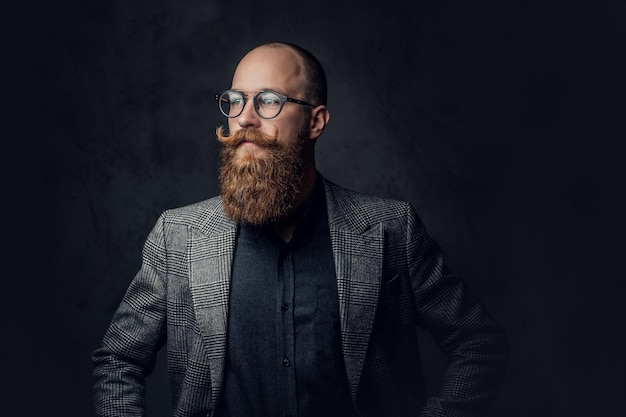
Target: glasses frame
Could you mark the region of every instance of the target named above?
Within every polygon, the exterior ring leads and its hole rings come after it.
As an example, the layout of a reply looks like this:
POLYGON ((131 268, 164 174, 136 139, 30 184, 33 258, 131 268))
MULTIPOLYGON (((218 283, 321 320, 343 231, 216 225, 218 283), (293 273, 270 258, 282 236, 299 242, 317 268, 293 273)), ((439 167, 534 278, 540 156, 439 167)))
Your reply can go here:
MULTIPOLYGON (((301 105, 316 107, 316 106, 305 101, 292 98, 273 90, 262 90, 254 95, 253 100, 255 110, 258 116, 267 120, 277 117, 281 112, 285 103, 290 102, 301 105), (276 115, 269 117, 265 117, 260 114, 257 98, 264 93, 272 93, 278 96, 280 101, 280 107, 276 115)), ((234 118, 240 116, 245 108, 249 96, 240 91, 229 89, 215 95, 216 102, 221 113, 228 118, 234 118), (243 99, 243 105, 240 112, 235 115, 226 114, 222 109, 220 102, 221 98, 226 94, 230 94, 235 93, 241 95, 243 99)))

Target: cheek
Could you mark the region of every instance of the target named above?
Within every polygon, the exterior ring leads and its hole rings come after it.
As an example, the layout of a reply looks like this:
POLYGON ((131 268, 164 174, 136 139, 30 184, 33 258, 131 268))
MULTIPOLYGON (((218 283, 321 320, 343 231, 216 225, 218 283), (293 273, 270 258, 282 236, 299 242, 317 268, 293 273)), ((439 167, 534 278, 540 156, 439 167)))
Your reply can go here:
POLYGON ((288 144, 292 142, 294 138, 297 133, 293 126, 285 125, 287 126, 277 126, 278 130, 278 142, 281 144, 288 144))
POLYGON ((289 119, 281 120, 281 123, 277 125, 279 132, 279 138, 284 141, 294 141, 298 138, 304 134, 304 136, 308 137, 309 131, 309 127, 308 122, 300 116, 298 117, 294 117, 289 119))

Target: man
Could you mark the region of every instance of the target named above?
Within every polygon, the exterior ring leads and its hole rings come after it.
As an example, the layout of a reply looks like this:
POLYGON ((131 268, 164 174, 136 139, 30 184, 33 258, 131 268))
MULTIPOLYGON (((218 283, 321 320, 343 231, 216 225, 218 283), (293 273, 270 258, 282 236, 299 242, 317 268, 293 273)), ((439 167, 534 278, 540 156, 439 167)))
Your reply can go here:
POLYGON ((221 112, 228 117, 228 133, 218 127, 217 136, 224 145, 220 178, 222 196, 163 213, 145 243, 142 267, 128 289, 99 349, 94 352, 95 404, 99 416, 144 415, 144 377, 151 372, 158 349, 166 343, 173 415, 178 416, 474 416, 484 414, 503 376, 507 339, 462 281, 444 266, 440 248, 428 235, 409 204, 362 195, 340 187, 326 180, 316 170, 313 146, 329 121, 324 70, 308 51, 289 43, 270 43, 255 48, 242 58, 234 74, 231 88, 216 97, 221 112), (450 361, 437 396, 426 397, 415 327, 428 329, 450 361))

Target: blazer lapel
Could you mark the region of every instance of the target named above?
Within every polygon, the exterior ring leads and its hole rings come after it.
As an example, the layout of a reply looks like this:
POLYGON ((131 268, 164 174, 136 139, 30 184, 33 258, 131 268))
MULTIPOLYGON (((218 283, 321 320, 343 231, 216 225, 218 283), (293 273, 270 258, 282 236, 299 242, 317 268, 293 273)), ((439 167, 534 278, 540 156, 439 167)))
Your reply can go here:
POLYGON ((209 234, 197 229, 191 229, 188 245, 190 284, 191 295, 196 315, 196 321, 199 327, 203 343, 207 348, 207 356, 211 378, 211 393, 214 406, 221 393, 226 352, 227 334, 227 322, 231 269, 235 245, 237 227, 234 223, 227 220, 221 224, 221 230, 214 230, 209 234))
POLYGON ((353 401, 356 401, 357 389, 361 376, 375 316, 383 270, 383 261, 384 239, 382 224, 378 222, 368 226, 363 225, 363 217, 354 202, 342 197, 340 189, 327 182, 327 200, 331 238, 336 270, 338 288, 343 352, 349 386, 353 401), (359 222, 350 221, 350 216, 358 218, 359 222))

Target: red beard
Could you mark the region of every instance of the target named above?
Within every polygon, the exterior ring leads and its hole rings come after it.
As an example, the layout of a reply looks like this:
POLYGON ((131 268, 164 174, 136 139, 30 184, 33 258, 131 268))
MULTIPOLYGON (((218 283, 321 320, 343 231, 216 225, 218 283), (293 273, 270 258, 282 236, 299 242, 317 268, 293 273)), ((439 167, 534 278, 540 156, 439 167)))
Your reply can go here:
POLYGON ((230 136, 225 136, 221 127, 216 132, 218 140, 224 144, 221 154, 222 164, 219 177, 225 212, 235 222, 246 222, 259 225, 273 222, 288 215, 295 206, 301 193, 304 170, 304 141, 301 137, 287 145, 277 144, 277 134, 271 137, 256 130, 241 130, 230 136), (261 152, 242 152, 237 147, 244 141, 251 142, 263 148, 261 152))

